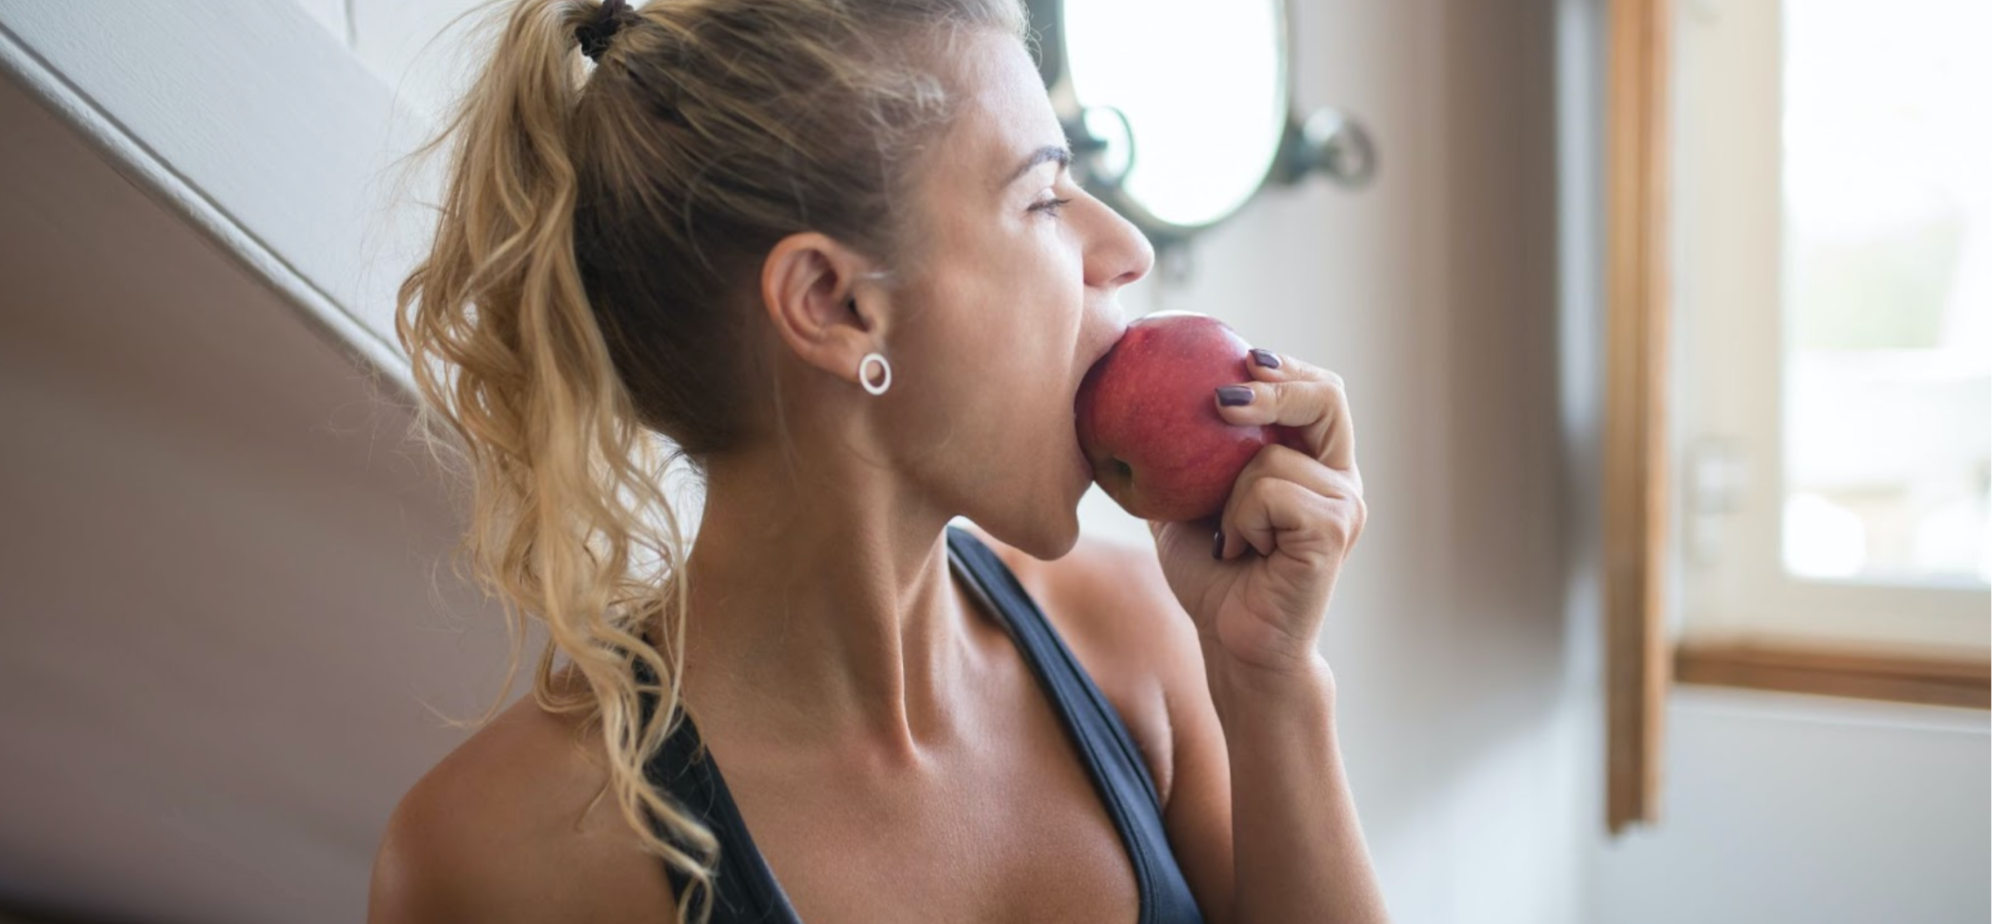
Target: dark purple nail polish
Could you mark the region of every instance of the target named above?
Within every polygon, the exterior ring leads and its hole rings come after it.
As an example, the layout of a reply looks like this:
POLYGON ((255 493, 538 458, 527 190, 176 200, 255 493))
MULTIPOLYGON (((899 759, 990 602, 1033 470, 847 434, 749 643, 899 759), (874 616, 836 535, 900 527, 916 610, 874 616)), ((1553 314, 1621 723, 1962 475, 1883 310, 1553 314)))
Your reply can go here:
POLYGON ((1253 400, 1253 392, 1249 387, 1238 385, 1219 386, 1215 391, 1221 406, 1240 406, 1248 404, 1253 400))
POLYGON ((1212 558, 1221 560, 1224 548, 1225 538, 1221 528, 1214 533, 1214 541, 1212 551, 1212 558))
POLYGON ((1249 351, 1249 355, 1257 365, 1267 368, 1278 368, 1282 365, 1278 356, 1267 350, 1255 348, 1249 351))

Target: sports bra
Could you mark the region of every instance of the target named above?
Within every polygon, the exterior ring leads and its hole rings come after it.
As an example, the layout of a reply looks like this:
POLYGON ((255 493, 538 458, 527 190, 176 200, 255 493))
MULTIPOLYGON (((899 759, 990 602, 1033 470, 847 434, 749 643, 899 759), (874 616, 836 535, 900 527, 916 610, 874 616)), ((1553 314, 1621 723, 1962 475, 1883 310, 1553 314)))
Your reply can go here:
MULTIPOLYGON (((1122 720, 1004 563, 989 548, 967 531, 948 525, 946 535, 951 566, 968 576, 967 589, 999 620, 1050 697, 1054 710, 1075 742, 1088 773, 1103 800, 1131 860, 1139 898, 1138 924, 1204 924, 1167 840, 1157 790, 1122 720)), ((712 924, 803 924, 750 835, 712 754, 700 748, 697 730, 688 714, 644 768, 648 780, 706 823, 721 844, 714 884, 712 924)), ((689 880, 666 866, 675 894, 684 894, 689 880)), ((654 684, 654 674, 639 660, 635 668, 640 681, 654 684)), ((655 710, 655 697, 645 693, 642 700, 644 721, 655 710)), ((659 837, 670 836, 652 820, 659 837)))

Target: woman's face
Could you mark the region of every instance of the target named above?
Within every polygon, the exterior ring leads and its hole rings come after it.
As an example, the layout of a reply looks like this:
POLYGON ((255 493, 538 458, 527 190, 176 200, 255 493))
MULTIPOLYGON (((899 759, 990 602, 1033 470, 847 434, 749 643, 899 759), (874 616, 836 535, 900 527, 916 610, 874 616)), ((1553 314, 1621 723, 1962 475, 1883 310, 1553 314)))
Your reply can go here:
POLYGON ((989 31, 964 41, 959 66, 965 107, 920 172, 915 198, 928 234, 917 276, 892 295, 894 322, 884 351, 894 366, 894 383, 879 408, 889 423, 885 439, 907 474, 935 499, 961 511, 995 536, 1041 559, 1061 557, 1077 540, 1076 504, 1090 483, 1090 470, 1077 444, 1073 399, 1086 370, 1116 341, 1126 324, 1117 293, 1151 269, 1154 249, 1133 225, 1078 187, 1063 165, 1064 136, 1037 70, 1021 42, 989 31))

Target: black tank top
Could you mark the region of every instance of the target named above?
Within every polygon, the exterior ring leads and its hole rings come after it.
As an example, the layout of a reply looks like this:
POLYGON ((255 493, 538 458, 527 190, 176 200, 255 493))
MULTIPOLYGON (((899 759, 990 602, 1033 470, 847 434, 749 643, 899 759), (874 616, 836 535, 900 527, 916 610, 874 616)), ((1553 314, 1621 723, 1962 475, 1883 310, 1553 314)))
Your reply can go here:
MULTIPOLYGON (((1013 575, 994 552, 968 532, 949 525, 946 530, 951 565, 969 578, 965 586, 998 618, 1049 695, 1052 705, 1070 734, 1130 857, 1140 900, 1138 924, 1204 924, 1167 840, 1156 788, 1122 720, 1013 575)), ((645 768, 648 780, 702 818, 721 843, 711 924, 801 924, 799 917, 751 837, 712 755, 698 748, 697 730, 688 715, 645 768)), ((684 894, 688 881, 667 867, 675 893, 684 894)), ((636 673, 643 682, 654 682, 654 675, 638 660, 636 673)), ((655 697, 643 697, 645 721, 655 707, 655 697)))

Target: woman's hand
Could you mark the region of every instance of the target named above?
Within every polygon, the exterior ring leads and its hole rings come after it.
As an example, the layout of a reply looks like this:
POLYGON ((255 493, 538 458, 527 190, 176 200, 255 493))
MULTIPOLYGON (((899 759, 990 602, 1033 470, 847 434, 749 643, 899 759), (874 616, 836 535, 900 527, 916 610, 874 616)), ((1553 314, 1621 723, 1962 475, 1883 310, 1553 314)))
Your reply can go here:
POLYGON ((1280 424, 1298 429, 1307 452, 1277 444, 1264 447, 1240 474, 1220 516, 1196 522, 1150 522, 1165 578, 1203 637, 1207 658, 1221 653, 1238 666, 1284 672, 1311 670, 1317 660, 1315 645, 1341 567, 1362 531, 1367 516, 1355 457, 1353 426, 1341 377, 1298 360, 1254 350, 1249 403, 1226 407, 1211 397, 1223 419, 1238 425, 1280 424))

